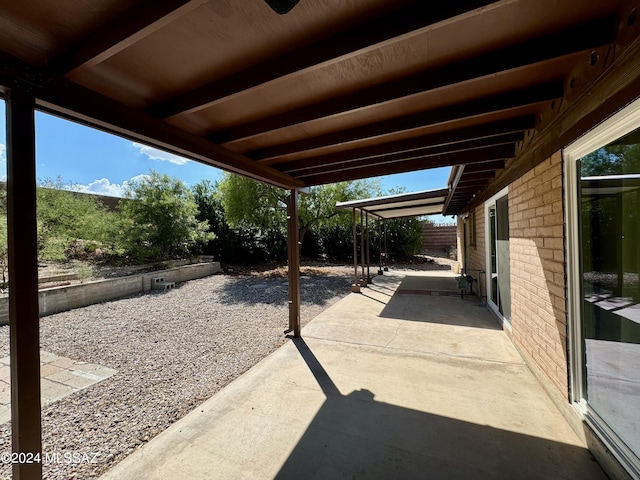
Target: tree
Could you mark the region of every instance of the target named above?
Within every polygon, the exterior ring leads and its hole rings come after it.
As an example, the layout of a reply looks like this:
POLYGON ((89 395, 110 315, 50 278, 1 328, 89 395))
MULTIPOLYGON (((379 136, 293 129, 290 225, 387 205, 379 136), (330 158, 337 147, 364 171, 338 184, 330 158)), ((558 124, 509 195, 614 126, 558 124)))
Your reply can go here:
POLYGON ((336 203, 381 195, 380 181, 372 180, 360 180, 349 182, 342 182, 314 187, 310 188, 309 193, 301 197, 299 210, 300 234, 301 241, 308 230, 319 227, 330 227, 338 225, 350 225, 351 221, 349 212, 345 210, 339 210, 335 208, 336 203))
POLYGON ((286 199, 286 191, 245 177, 229 173, 224 173, 222 178, 217 185, 227 221, 231 227, 239 227, 244 223, 266 229, 275 227, 281 228, 285 225, 286 199))
POLYGON ((619 143, 606 146, 586 155, 580 159, 581 168, 580 177, 615 175, 621 175, 633 173, 640 173, 640 144, 636 143, 630 144, 619 143))
MULTIPOLYGON (((237 175, 225 173, 218 186, 227 219, 232 226, 239 226, 244 222, 264 228, 286 228, 286 191, 237 175)), ((302 242, 306 232, 312 228, 330 226, 350 221, 347 211, 335 210, 336 203, 379 195, 381 191, 379 180, 360 180, 310 187, 309 193, 301 195, 299 205, 299 217, 300 241, 302 242)))
MULTIPOLYGON (((351 212, 347 210, 339 210, 335 208, 336 203, 373 197, 383 195, 379 180, 359 180, 311 187, 308 193, 300 196, 299 211, 299 227, 303 253, 314 256, 321 255, 334 259, 348 259, 353 255, 351 212)), ((225 174, 219 184, 218 190, 226 217, 230 224, 237 228, 250 225, 263 229, 286 229, 286 191, 260 183, 250 179, 231 174, 225 174)), ((422 222, 418 219, 408 218, 387 221, 389 254, 393 259, 404 259, 418 253, 421 247, 422 222)), ((372 251, 377 251, 377 233, 374 229, 370 235, 372 243, 372 251)), ((389 194, 403 193, 403 189, 393 189, 389 194)))
POLYGON ((191 192, 181 180, 152 171, 146 178, 128 186, 121 209, 124 216, 126 233, 131 253, 141 260, 161 260, 191 253, 212 238, 208 223, 197 219, 198 207, 191 192))
POLYGON ((218 183, 214 184, 205 180, 195 185, 192 190, 199 210, 197 220, 209 222, 211 232, 215 234, 215 238, 206 244, 206 253, 211 254, 224 263, 243 264, 255 264, 264 262, 270 259, 285 260, 287 255, 287 241, 286 232, 277 217, 270 216, 256 221, 261 225, 256 225, 242 218, 236 218, 232 228, 227 221, 221 195, 218 188, 218 183), (273 222, 265 221, 275 219, 273 222))
POLYGON ((422 240, 423 222, 417 218, 413 217, 403 218, 391 219, 386 222, 388 255, 392 261, 398 261, 405 260, 420 252, 422 247, 422 240))
POLYGON ((41 181, 36 193, 37 206, 38 240, 41 259, 60 261, 66 261, 68 250, 73 242, 80 242, 88 249, 100 248, 111 251, 116 250, 119 222, 117 213, 108 211, 105 206, 94 196, 72 192, 73 184, 66 183, 59 177, 55 180, 47 179, 41 181))

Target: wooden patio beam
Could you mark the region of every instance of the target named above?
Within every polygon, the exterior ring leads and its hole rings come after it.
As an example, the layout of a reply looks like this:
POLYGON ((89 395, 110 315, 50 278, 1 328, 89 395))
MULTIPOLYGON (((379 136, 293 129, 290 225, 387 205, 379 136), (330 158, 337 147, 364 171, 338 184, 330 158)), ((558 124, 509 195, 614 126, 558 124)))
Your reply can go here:
POLYGON ((634 0, 620 14, 615 42, 614 46, 596 49, 592 52, 585 54, 583 61, 577 63, 566 79, 566 92, 562 100, 543 113, 536 127, 537 132, 524 142, 518 150, 516 158, 507 170, 502 171, 490 185, 466 207, 474 208, 493 195, 560 150, 604 120, 636 99, 640 90, 640 23, 637 19, 638 1, 634 0))
POLYGON ((243 155, 229 150, 201 137, 192 134, 138 110, 129 107, 67 80, 51 75, 47 72, 28 67, 18 60, 5 54, 0 54, 0 85, 21 85, 33 93, 39 109, 128 139, 147 144, 196 161, 246 176, 286 189, 304 187, 302 182, 272 168, 258 163, 243 155))
POLYGON ((395 133, 413 130, 425 127, 488 114, 498 112, 503 112, 520 107, 541 103, 562 97, 563 93, 563 82, 559 80, 523 89, 499 94, 462 103, 450 105, 392 119, 318 136, 247 153, 248 157, 258 160, 312 150, 339 144, 354 142, 361 140, 385 136, 395 133))
POLYGON ((503 169, 505 166, 505 160, 496 160, 484 162, 480 162, 465 166, 465 172, 466 174, 482 172, 494 172, 494 176, 496 170, 503 169))
MULTIPOLYGON (((396 154, 388 155, 382 157, 368 158, 348 161, 316 164, 312 158, 310 162, 306 163, 307 167, 294 169, 286 168, 282 170, 286 173, 290 173, 300 176, 333 172, 358 167, 364 167, 384 163, 439 155, 476 149, 482 147, 495 146, 509 144, 513 144, 522 139, 522 132, 518 132, 503 135, 460 142, 453 144, 442 145, 430 148, 408 151, 396 154)), ((304 160, 295 163, 300 164, 304 164, 304 160)))
POLYGON ((483 179, 485 180, 478 180, 467 182, 461 182, 461 181, 457 184, 457 188, 461 189, 464 188, 468 188, 473 187, 477 188, 481 186, 486 185, 488 181, 488 179, 483 179))
POLYGON ((408 139, 390 142, 329 154, 316 156, 298 161, 292 161, 287 158, 272 158, 258 161, 260 163, 271 166, 276 165, 280 168, 299 168, 308 163, 325 164, 338 163, 346 161, 377 157, 430 147, 452 144, 462 141, 480 139, 524 131, 535 127, 535 116, 520 117, 484 124, 415 137, 408 139))
POLYGON ((469 174, 466 172, 462 175, 458 183, 460 184, 471 183, 477 181, 484 180, 485 181, 495 177, 495 171, 487 171, 485 172, 481 172, 469 174))
POLYGON ((460 194, 462 194, 470 192, 475 192, 479 190, 480 190, 481 186, 471 185, 467 186, 460 186, 456 189, 455 193, 460 194))
POLYGON ((307 176, 300 176, 308 186, 360 179, 405 172, 462 164, 467 164, 492 160, 510 158, 514 156, 515 149, 513 145, 507 145, 487 147, 479 149, 445 154, 395 162, 382 163, 377 165, 356 168, 329 173, 307 176))
POLYGON ((61 74, 66 74, 101 63, 180 17, 206 3, 209 0, 145 0, 93 32, 81 42, 73 46, 60 56, 51 62, 51 69, 61 74))
POLYGON ((285 76, 307 71, 363 53, 382 45, 399 41, 423 32, 435 24, 453 17, 458 16, 495 2, 495 0, 465 0, 457 2, 425 2, 419 1, 414 4, 324 39, 299 49, 250 67, 240 72, 207 84, 151 107, 147 112, 160 118, 166 118, 185 112, 192 112, 209 106, 220 100, 285 76))
POLYGON ((278 129, 356 110, 361 110, 387 102, 422 93, 432 90, 506 71, 524 68, 532 64, 540 64, 570 54, 591 49, 606 44, 612 43, 614 38, 614 18, 605 18, 529 41, 454 64, 422 72, 409 77, 354 92, 309 106, 239 126, 235 128, 213 134, 211 140, 220 144, 236 142, 278 129))

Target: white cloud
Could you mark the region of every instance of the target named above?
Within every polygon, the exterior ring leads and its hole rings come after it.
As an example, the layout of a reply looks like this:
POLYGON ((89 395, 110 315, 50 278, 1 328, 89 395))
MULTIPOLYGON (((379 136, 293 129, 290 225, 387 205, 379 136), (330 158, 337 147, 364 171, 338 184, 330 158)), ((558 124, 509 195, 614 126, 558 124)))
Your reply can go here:
POLYGON ((142 154, 153 160, 167 161, 179 165, 183 165, 190 161, 183 157, 178 156, 174 154, 166 152, 156 148, 147 146, 139 143, 133 142, 132 145, 142 154))
POLYGON ((82 184, 75 184, 69 187, 69 189, 78 192, 95 194, 118 197, 123 197, 126 190, 129 185, 134 182, 139 182, 149 177, 147 174, 140 174, 128 180, 125 180, 122 184, 112 183, 106 178, 97 179, 86 185, 82 184))

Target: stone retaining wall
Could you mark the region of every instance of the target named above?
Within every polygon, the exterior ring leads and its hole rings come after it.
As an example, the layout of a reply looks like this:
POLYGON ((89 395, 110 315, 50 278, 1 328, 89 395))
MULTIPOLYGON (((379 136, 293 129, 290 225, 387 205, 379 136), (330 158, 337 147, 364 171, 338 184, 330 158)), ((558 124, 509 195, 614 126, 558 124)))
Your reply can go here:
MULTIPOLYGON (((73 285, 56 287, 39 290, 40 317, 72 309, 112 300, 151 290, 152 279, 156 277, 164 277, 165 281, 178 283, 215 274, 221 271, 220 262, 210 262, 182 266, 154 272, 94 281, 73 285)), ((8 297, 0 298, 0 326, 9 324, 8 297)))

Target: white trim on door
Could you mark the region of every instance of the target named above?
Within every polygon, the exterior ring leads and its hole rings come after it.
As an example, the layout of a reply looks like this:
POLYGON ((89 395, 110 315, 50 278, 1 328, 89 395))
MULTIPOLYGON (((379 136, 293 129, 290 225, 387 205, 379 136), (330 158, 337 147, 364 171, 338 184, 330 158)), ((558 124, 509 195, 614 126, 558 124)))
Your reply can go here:
POLYGON ((498 317, 502 321, 503 325, 507 330, 512 331, 511 322, 500 313, 499 308, 492 300, 492 285, 491 250, 490 252, 491 244, 491 231, 489 223, 490 221, 489 211, 491 207, 495 207, 497 200, 508 194, 509 189, 508 186, 485 201, 484 206, 485 238, 485 258, 486 294, 487 304, 489 307, 498 317))

